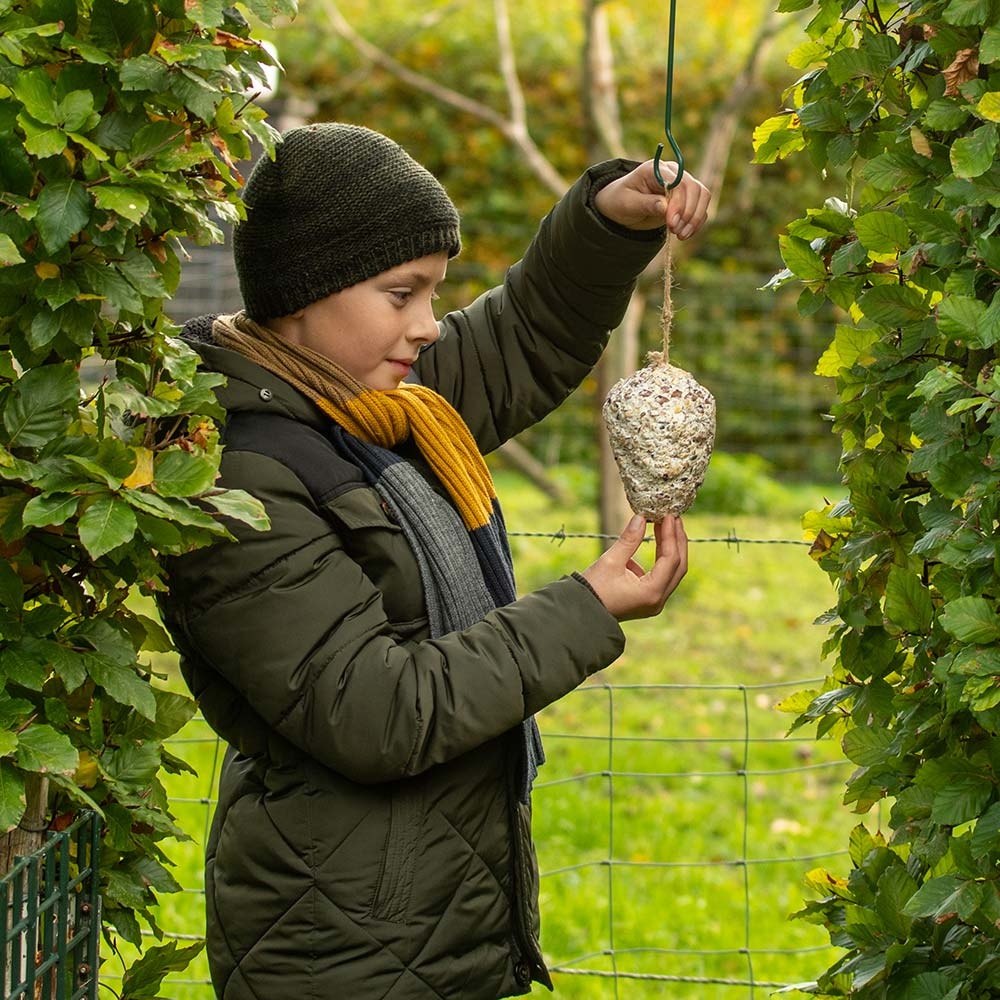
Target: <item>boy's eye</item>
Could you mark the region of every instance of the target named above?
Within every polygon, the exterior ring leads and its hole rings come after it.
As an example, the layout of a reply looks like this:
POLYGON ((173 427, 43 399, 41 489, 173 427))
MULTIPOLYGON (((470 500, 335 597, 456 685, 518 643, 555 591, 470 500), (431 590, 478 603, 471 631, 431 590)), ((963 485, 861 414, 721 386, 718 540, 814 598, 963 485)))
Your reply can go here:
POLYGON ((390 289, 389 294, 399 302, 405 302, 412 294, 412 290, 405 288, 400 288, 396 289, 390 289))

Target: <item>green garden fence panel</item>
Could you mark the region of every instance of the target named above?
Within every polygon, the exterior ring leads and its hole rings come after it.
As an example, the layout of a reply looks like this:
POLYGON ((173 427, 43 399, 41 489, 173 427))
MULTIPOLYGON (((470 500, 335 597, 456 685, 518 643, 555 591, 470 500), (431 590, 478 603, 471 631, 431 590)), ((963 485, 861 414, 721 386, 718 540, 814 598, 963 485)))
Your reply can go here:
POLYGON ((18 859, 11 871, 0 880, 3 914, 0 974, 6 1000, 96 1000, 100 926, 99 853, 100 822, 94 813, 83 813, 64 831, 50 833, 45 844, 35 853, 18 859))

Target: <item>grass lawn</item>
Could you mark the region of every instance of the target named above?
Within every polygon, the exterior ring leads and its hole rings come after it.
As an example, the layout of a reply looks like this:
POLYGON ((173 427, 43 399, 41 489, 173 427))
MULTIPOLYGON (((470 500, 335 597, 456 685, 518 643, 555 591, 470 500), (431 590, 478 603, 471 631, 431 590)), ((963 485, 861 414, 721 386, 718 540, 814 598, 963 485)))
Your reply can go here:
MULTIPOLYGON (((709 542, 729 537, 777 542, 801 540, 800 514, 832 495, 830 489, 791 488, 766 517, 689 513, 684 520, 691 542, 689 574, 660 617, 627 624, 628 646, 620 661, 543 713, 539 720, 549 755, 535 792, 535 829, 542 879, 543 947, 555 973, 558 995, 570 1000, 624 996, 632 1000, 663 997, 731 1000, 773 992, 773 984, 812 979, 835 956, 820 928, 786 918, 803 902, 802 875, 818 865, 845 871, 847 834, 858 819, 839 803, 848 769, 836 745, 785 735, 790 717, 774 709, 779 701, 825 674, 819 651, 827 629, 811 623, 835 601, 830 583, 809 557, 807 545, 709 542)), ((521 537, 518 532, 594 532, 595 516, 585 496, 578 509, 560 508, 509 473, 497 473, 522 591, 589 564, 599 551, 593 539, 521 537)), ((194 842, 170 847, 185 894, 162 897, 158 921, 170 934, 202 934, 201 859, 219 755, 210 731, 196 718, 171 748, 200 772, 170 781, 178 815, 194 842)), ((169 980, 166 994, 180 1000, 211 1000, 203 957, 184 974, 169 980)), ((103 976, 112 986, 115 969, 111 959, 103 976)), ((175 671, 166 658, 158 666, 175 671)))

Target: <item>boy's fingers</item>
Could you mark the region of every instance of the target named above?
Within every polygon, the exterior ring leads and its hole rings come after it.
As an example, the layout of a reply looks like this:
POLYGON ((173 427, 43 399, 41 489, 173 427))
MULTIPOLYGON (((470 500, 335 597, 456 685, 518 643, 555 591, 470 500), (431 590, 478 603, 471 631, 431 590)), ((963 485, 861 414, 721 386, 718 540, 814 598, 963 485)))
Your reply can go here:
POLYGON ((668 595, 687 571, 687 540, 680 517, 669 515, 655 526, 656 546, 656 560, 650 573, 655 573, 657 583, 666 589, 668 595))

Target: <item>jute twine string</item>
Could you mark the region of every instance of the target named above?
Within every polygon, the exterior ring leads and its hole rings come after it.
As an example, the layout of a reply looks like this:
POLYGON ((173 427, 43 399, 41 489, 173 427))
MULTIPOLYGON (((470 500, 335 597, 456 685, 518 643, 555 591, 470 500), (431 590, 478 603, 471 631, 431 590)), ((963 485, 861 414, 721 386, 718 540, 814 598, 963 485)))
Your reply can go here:
MULTIPOLYGON (((672 236, 668 228, 663 251, 663 267, 664 271, 663 292, 663 303, 661 313, 661 321, 663 341, 662 351, 650 352, 648 357, 651 364, 658 365, 669 365, 669 358, 671 333, 674 315, 672 296, 672 236)), ((669 205, 671 192, 667 191, 667 209, 669 205)))

